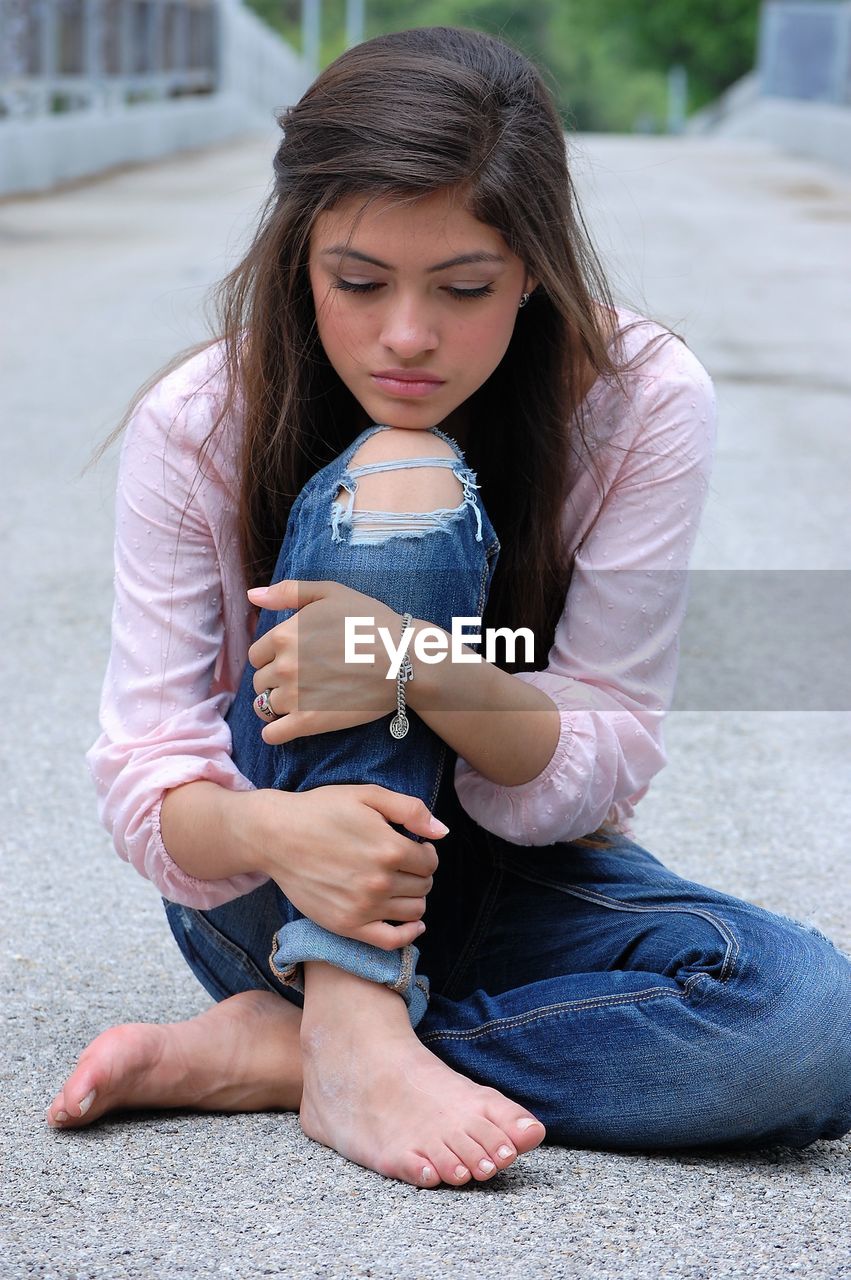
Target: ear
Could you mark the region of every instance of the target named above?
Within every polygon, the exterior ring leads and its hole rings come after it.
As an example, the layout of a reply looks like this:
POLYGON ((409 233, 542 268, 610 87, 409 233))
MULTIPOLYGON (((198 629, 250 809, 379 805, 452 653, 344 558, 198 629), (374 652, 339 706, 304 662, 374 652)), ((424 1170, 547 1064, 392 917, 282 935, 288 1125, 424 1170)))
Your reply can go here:
POLYGON ((539 280, 527 271, 524 286, 524 292, 532 294, 538 286, 539 280))

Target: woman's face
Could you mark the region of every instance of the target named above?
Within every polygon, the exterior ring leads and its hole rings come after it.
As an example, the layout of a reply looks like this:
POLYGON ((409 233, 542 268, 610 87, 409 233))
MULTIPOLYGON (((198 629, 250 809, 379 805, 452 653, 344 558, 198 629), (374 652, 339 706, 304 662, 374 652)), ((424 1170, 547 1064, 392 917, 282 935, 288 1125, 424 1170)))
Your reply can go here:
POLYGON ((317 218, 310 240, 309 270, 321 343, 336 372, 374 422, 421 431, 446 421, 494 371, 509 345, 522 293, 535 287, 521 260, 511 252, 499 232, 474 218, 446 190, 403 205, 386 198, 372 204, 355 225, 364 200, 353 196, 317 218))

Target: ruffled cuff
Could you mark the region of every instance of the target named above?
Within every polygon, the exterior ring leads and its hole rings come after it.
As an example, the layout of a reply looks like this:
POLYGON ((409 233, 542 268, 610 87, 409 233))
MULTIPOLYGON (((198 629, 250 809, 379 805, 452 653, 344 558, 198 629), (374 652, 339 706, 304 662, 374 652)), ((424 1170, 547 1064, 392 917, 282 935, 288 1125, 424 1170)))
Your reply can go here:
POLYGON ((459 756, 455 768, 455 788, 462 807, 480 826, 515 845, 540 846, 579 839, 611 820, 626 835, 634 804, 645 794, 650 777, 665 765, 663 748, 629 710, 617 705, 603 690, 574 681, 560 683, 548 672, 529 672, 519 676, 549 694, 559 711, 559 737, 551 760, 534 779, 510 787, 491 782, 459 756))
MULTIPOLYGON (((161 825, 161 812, 166 793, 163 793, 154 805, 150 815, 151 835, 146 853, 146 873, 164 898, 181 905, 203 910, 214 908, 254 890, 270 878, 264 873, 260 872, 238 874, 231 877, 212 880, 202 879, 188 874, 172 859, 163 841, 161 825)), ((232 785, 231 790, 254 790, 253 784, 244 778, 245 785, 232 785)))

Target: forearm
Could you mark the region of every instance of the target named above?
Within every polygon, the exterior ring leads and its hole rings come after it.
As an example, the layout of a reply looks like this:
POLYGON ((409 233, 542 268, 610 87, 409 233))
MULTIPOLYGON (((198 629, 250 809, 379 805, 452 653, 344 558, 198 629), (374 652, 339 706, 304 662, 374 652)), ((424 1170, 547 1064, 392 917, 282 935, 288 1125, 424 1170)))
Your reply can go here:
MULTIPOLYGON (((452 663, 450 633, 445 632, 449 648, 440 662, 432 664, 419 660, 413 648, 417 630, 434 625, 414 618, 415 635, 409 647, 416 677, 404 684, 407 704, 459 755, 486 778, 502 786, 520 785, 538 776, 548 765, 559 741, 560 715, 550 696, 486 661, 452 663)), ((464 645, 461 652, 478 657, 473 650, 464 645)))
MULTIPOLYGON (((161 827, 163 842, 171 858, 188 875, 207 880, 225 879, 243 873, 270 873, 267 855, 269 843, 266 837, 268 793, 264 791, 233 791, 209 781, 200 780, 167 791, 161 810, 161 827)), ((277 798, 280 805, 284 793, 278 793, 277 798)))

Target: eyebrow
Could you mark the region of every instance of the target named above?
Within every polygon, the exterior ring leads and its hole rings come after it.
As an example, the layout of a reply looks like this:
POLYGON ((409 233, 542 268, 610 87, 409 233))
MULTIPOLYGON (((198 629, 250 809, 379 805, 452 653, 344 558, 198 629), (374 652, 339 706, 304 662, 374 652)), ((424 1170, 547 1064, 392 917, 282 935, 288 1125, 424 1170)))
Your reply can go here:
MULTIPOLYGON (((426 269, 428 273, 433 273, 461 265, 481 263, 500 264, 506 261, 504 256, 484 251, 478 251, 467 254, 463 254, 430 267, 426 269)), ((322 256, 347 257, 373 265, 385 270, 391 271, 395 269, 388 264, 356 250, 349 248, 345 245, 337 245, 323 251, 322 256)))

